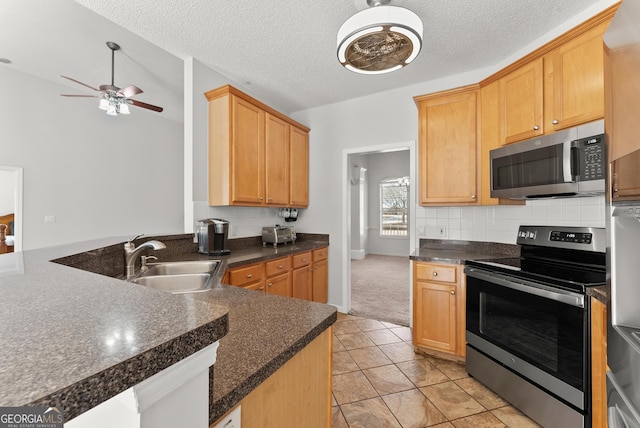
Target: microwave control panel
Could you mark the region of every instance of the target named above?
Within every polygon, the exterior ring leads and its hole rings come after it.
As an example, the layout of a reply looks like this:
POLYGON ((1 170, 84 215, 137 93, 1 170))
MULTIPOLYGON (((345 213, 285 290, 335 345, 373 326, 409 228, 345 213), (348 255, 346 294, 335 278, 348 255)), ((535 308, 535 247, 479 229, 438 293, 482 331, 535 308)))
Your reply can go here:
POLYGON ((576 141, 579 149, 580 175, 581 181, 605 179, 606 169, 606 161, 605 163, 606 150, 604 142, 604 135, 590 137, 581 139, 576 141))

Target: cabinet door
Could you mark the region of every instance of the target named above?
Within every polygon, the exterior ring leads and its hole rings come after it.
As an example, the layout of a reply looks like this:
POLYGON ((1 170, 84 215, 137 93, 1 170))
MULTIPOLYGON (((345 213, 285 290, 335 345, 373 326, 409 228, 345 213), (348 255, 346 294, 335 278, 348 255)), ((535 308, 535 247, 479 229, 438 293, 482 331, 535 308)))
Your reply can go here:
POLYGON ((310 266, 307 265, 299 268, 292 271, 292 297, 307 300, 312 300, 312 278, 310 266))
POLYGON ((639 150, 618 159, 611 163, 612 187, 612 197, 614 202, 628 200, 637 200, 640 196, 640 150, 639 150))
POLYGON ((414 306, 414 336, 415 344, 425 346, 437 350, 455 354, 457 350, 457 335, 456 286, 452 285, 416 281, 415 285, 414 306))
POLYGON ((309 201, 308 190, 309 162, 309 150, 308 133, 295 127, 291 127, 290 150, 290 206, 303 208, 308 206, 309 201))
POLYGON ((287 206, 289 201, 289 147, 290 125, 284 121, 268 113, 265 116, 265 183, 266 205, 287 206))
POLYGON ((313 266, 312 283, 312 301, 322 303, 327 303, 328 297, 328 261, 326 259, 314 262, 313 266))
POLYGON ((564 44, 546 56, 544 62, 546 79, 545 116, 545 124, 547 133, 553 130, 558 130, 599 119, 604 118, 604 51, 602 38, 607 24, 602 24, 564 44))
POLYGON ((500 116, 502 124, 502 142, 506 144, 524 140, 542 135, 544 131, 543 122, 543 59, 539 58, 517 69, 499 80, 500 116))
POLYGON ((292 297, 291 278, 290 273, 285 273, 266 279, 266 292, 283 296, 288 297, 292 297))
POLYGON ((230 168, 231 182, 231 202, 245 204, 263 204, 265 190, 264 179, 265 173, 264 150, 264 112, 259 108, 240 98, 233 96, 232 101, 232 135, 230 168))
POLYGON ((466 205, 477 203, 477 152, 478 132, 477 91, 460 93, 425 99, 419 102, 420 127, 419 131, 420 203, 426 205, 434 204, 439 205, 461 204, 466 205))
POLYGON ((261 280, 261 281, 253 283, 243 286, 243 288, 250 290, 265 292, 265 284, 264 280, 261 280))

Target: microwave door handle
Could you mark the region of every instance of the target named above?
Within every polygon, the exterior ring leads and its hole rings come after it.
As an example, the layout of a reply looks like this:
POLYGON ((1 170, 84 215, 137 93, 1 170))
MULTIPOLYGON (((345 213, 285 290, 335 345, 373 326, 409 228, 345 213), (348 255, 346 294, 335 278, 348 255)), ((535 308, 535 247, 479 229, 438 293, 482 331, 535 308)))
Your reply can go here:
POLYGON ((569 183, 575 180, 572 178, 576 175, 573 174, 574 169, 573 154, 573 144, 571 141, 563 142, 563 152, 562 156, 563 168, 563 183, 569 183))

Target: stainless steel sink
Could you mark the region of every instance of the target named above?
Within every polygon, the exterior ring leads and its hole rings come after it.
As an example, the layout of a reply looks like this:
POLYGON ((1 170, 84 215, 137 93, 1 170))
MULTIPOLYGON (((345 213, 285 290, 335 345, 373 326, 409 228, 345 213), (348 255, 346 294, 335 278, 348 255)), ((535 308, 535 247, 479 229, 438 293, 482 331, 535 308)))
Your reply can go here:
POLYGON ((169 292, 175 294, 201 292, 211 289, 215 275, 220 266, 220 260, 203 260, 199 261, 164 262, 149 264, 147 269, 128 281, 138 284, 150 287, 160 291, 169 292))
POLYGON ((150 287, 160 291, 169 292, 175 294, 199 292, 206 291, 211 289, 212 275, 208 273, 198 273, 196 274, 162 275, 152 276, 144 276, 131 279, 130 282, 150 287))
POLYGON ((180 275, 187 274, 208 273, 215 272, 220 264, 220 260, 202 260, 200 261, 189 261, 171 262, 149 263, 147 270, 138 275, 138 277, 142 277, 162 275, 180 275))

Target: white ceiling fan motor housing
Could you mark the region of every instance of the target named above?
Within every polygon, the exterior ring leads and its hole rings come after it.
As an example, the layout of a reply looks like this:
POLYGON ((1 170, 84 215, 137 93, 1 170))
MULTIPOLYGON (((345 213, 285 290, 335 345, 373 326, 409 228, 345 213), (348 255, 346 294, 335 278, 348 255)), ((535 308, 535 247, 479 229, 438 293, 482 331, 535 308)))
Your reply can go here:
POLYGON ((346 68, 352 71, 365 74, 379 74, 394 71, 408 64, 416 58, 421 49, 423 33, 423 25, 421 19, 413 12, 404 8, 393 6, 382 5, 368 8, 350 17, 342 26, 338 32, 337 39, 337 53, 340 63, 346 68))

